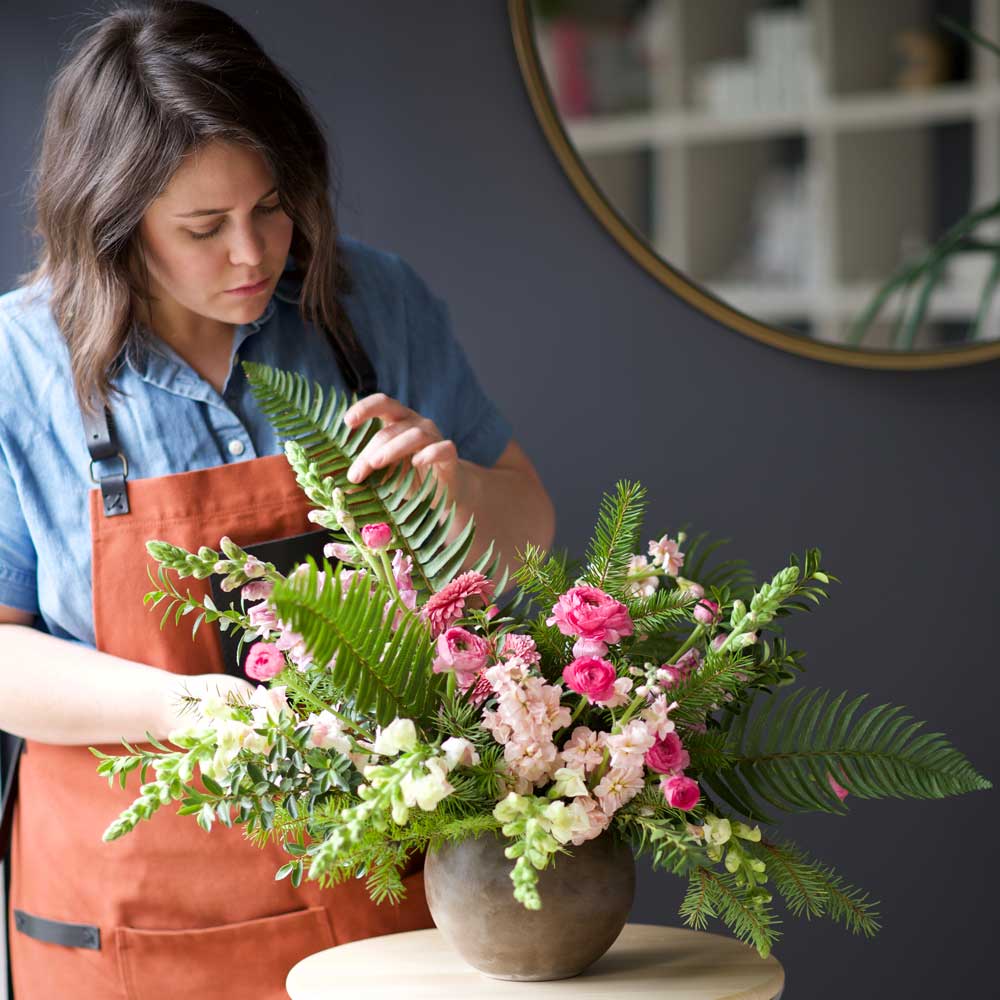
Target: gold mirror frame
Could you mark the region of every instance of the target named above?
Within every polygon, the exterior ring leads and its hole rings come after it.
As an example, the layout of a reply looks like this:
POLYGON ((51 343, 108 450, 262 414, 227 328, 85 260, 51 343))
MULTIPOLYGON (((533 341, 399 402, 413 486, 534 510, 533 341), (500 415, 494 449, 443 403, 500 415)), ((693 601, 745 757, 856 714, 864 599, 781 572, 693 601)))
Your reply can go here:
POLYGON ((652 276, 693 307, 730 329, 769 345, 807 358, 860 368, 890 370, 917 370, 963 366, 1000 358, 1000 341, 936 351, 890 352, 842 347, 781 330, 754 319, 715 296, 675 269, 651 249, 646 238, 622 218, 592 178, 563 127, 547 84, 535 43, 528 0, 508 0, 508 9, 516 54, 528 95, 545 136, 571 183, 588 207, 620 246, 652 276))

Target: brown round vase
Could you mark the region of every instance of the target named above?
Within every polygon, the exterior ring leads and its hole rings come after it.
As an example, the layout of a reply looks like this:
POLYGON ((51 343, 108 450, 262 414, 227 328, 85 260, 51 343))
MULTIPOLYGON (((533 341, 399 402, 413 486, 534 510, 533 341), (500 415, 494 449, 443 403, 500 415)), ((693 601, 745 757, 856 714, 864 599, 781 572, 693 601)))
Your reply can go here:
POLYGON ((612 946, 627 921, 635 890, 635 864, 629 847, 607 833, 578 847, 570 847, 573 856, 557 854, 539 877, 540 910, 527 910, 513 896, 513 885, 509 876, 515 863, 504 856, 506 841, 492 833, 460 842, 448 842, 428 853, 424 869, 427 900, 434 922, 445 938, 471 966, 492 978, 521 981, 555 980, 576 976, 599 958, 612 946))

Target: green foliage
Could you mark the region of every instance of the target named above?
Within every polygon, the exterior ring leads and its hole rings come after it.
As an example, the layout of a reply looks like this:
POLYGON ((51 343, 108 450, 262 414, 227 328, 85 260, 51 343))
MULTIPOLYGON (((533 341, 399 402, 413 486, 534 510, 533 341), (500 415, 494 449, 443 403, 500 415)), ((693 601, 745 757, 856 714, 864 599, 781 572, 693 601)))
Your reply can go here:
POLYGON ((936 798, 992 787, 940 733, 918 733, 923 724, 904 714, 902 708, 885 705, 874 707, 852 721, 866 694, 845 703, 846 692, 832 699, 828 691, 798 690, 786 699, 765 701, 751 723, 747 712, 735 719, 729 731, 730 769, 706 774, 705 781, 721 790, 733 805, 752 818, 765 818, 753 796, 784 811, 846 812, 846 808, 832 791, 827 776, 832 775, 857 798, 909 797, 936 798))
POLYGON ((771 880, 793 916, 825 916, 842 924, 852 931, 872 938, 880 927, 875 902, 869 902, 868 894, 848 884, 830 867, 813 861, 790 840, 779 844, 763 840, 758 844, 751 844, 746 847, 765 863, 771 880))
POLYGON ((760 889, 741 885, 733 873, 719 872, 706 867, 699 867, 690 876, 688 889, 678 912, 686 924, 700 930, 706 928, 709 918, 717 918, 723 921, 736 937, 756 948, 761 957, 767 957, 781 933, 776 928, 780 922, 769 905, 769 896, 760 889))
POLYGON ((443 691, 443 676, 431 672, 432 646, 427 623, 401 605, 386 611, 384 606, 394 595, 380 585, 372 597, 365 579, 355 576, 347 587, 342 585, 342 567, 332 568, 324 559, 325 586, 319 587, 316 562, 307 559, 308 570, 276 584, 270 600, 279 618, 300 634, 318 666, 329 665, 331 678, 343 701, 350 703, 357 712, 372 712, 380 725, 386 725, 398 716, 421 722, 433 714, 443 691), (401 615, 398 629, 391 628, 395 610, 401 615))
POLYGON ((567 571, 567 561, 564 554, 547 554, 529 541, 522 552, 522 564, 513 575, 513 579, 520 589, 521 595, 535 599, 541 610, 548 614, 559 598, 571 585, 567 571))
POLYGON ((615 596, 622 595, 630 559, 639 550, 646 493, 645 489, 637 483, 622 480, 616 483, 614 494, 604 494, 600 508, 597 523, 586 553, 586 570, 583 575, 585 583, 615 596))
POLYGON ((695 603, 695 598, 688 595, 685 589, 661 587, 648 597, 627 597, 625 603, 633 623, 635 636, 660 633, 667 629, 689 624, 691 620, 691 609, 695 603))
MULTIPOLYGON (((669 810, 669 814, 658 817, 629 812, 622 814, 621 824, 630 840, 634 854, 648 857, 653 868, 668 871, 675 875, 687 876, 699 867, 707 867, 710 862, 699 839, 690 834, 678 821, 678 813, 674 810, 669 810)), ((662 793, 655 787, 655 793, 663 802, 662 793)))
MULTIPOLYGON (((452 543, 446 540, 455 519, 455 503, 448 507, 446 491, 441 487, 436 500, 433 495, 438 483, 429 474, 413 495, 409 495, 415 482, 416 470, 403 464, 369 475, 362 484, 351 483, 346 474, 356 456, 378 430, 377 421, 369 420, 352 430, 341 420, 348 407, 357 400, 309 382, 302 374, 277 370, 265 365, 243 362, 248 381, 263 412, 282 437, 302 447, 306 462, 295 469, 299 482, 314 501, 322 485, 341 488, 349 498, 350 513, 360 523, 386 522, 392 527, 397 546, 413 559, 413 585, 427 593, 438 590, 461 570, 473 543, 474 523, 472 517, 452 543)), ((491 559, 493 544, 472 567, 498 582, 497 593, 502 592, 507 573, 500 574, 499 559, 491 559)))

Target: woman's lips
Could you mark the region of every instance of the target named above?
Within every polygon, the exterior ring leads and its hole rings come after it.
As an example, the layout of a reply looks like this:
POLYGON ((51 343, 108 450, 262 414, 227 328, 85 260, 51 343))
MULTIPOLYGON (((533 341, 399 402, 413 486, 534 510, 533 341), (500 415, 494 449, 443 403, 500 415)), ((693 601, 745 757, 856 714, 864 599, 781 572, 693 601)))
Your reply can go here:
POLYGON ((234 289, 227 290, 227 294, 231 294, 245 296, 258 294, 265 290, 270 280, 266 278, 254 285, 246 286, 234 289))

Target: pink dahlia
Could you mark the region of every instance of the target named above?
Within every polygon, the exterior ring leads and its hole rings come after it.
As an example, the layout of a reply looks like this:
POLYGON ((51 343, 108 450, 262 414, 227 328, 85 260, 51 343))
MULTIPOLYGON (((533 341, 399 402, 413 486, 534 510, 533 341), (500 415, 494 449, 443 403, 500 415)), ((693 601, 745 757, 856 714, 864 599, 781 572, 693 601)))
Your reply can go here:
POLYGON ((617 643, 622 637, 633 633, 633 624, 625 606, 598 588, 590 586, 576 586, 565 592, 553 607, 551 616, 546 619, 546 625, 557 625, 562 634, 612 644, 617 643))
POLYGON ((448 628, 464 614, 466 600, 476 595, 485 599, 491 595, 494 588, 494 583, 478 572, 470 571, 461 574, 430 597, 421 609, 421 615, 429 622, 433 636, 437 637, 448 628))

